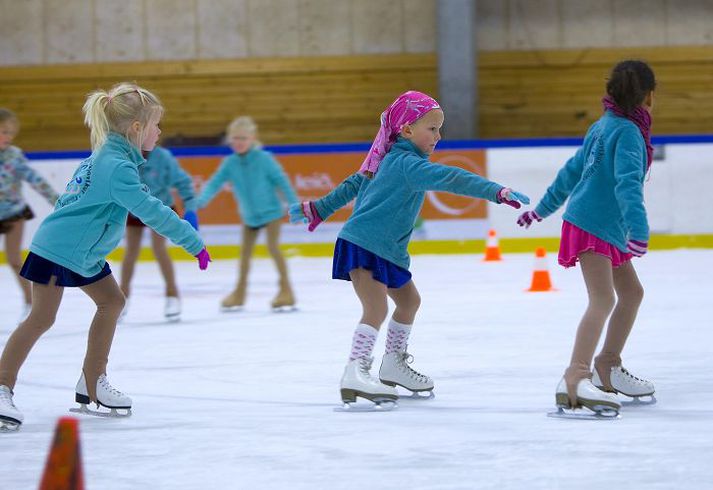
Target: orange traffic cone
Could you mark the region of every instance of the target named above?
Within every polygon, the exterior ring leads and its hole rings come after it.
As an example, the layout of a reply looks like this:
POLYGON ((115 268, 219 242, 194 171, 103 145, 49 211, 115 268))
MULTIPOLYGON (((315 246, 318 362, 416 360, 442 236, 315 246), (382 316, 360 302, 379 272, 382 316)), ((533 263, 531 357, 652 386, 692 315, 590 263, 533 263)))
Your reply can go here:
POLYGON ((482 261, 498 261, 502 260, 501 253, 497 236, 495 230, 491 229, 488 234, 486 245, 485 255, 482 261))
POLYGON ((58 420, 52 445, 48 456, 39 490, 84 490, 83 474, 81 462, 81 455, 78 434, 78 420, 71 417, 62 417, 58 420))
POLYGON ((546 258, 546 250, 541 247, 536 249, 535 254, 535 262, 531 285, 527 291, 532 292, 543 292, 552 291, 556 290, 552 286, 546 258))

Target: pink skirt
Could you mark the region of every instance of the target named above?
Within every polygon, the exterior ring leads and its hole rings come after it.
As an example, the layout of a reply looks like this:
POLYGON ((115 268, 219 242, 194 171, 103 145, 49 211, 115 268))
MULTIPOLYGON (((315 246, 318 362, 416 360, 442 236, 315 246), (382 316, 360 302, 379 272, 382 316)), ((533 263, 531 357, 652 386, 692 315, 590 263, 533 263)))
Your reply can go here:
POLYGON ((591 251, 609 258, 614 268, 620 267, 623 264, 631 259, 632 255, 621 251, 611 244, 589 233, 566 221, 563 221, 559 254, 558 259, 559 264, 566 268, 575 266, 581 253, 591 251))

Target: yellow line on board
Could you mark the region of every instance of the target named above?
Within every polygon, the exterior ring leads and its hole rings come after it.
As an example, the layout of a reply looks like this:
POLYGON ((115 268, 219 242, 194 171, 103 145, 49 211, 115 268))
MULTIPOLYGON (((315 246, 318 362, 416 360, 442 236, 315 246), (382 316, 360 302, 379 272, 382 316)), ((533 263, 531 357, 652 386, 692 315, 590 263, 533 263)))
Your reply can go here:
MULTIPOLYGON (((430 240, 411 242, 409 248, 410 254, 482 254, 485 249, 485 240, 430 240)), ((680 248, 694 248, 713 249, 713 235, 652 235, 650 246, 650 250, 668 250, 680 248)), ((557 252, 559 247, 559 238, 548 237, 544 238, 504 238, 499 240, 502 253, 532 253, 537 247, 543 247, 550 252, 557 252)), ((299 244, 281 244, 280 249, 289 257, 295 256, 312 257, 330 257, 333 252, 334 243, 301 243, 299 244)), ((239 255, 240 246, 235 245, 213 245, 208 248, 212 258, 217 260, 222 259, 236 259, 239 255)), ((169 255, 175 260, 195 260, 180 247, 169 247, 169 255)), ((266 245, 259 245, 255 247, 254 256, 261 258, 269 257, 266 245)), ((144 261, 153 260, 153 256, 150 248, 146 247, 140 251, 139 260, 144 261)), ((123 260, 123 249, 118 248, 109 255, 109 260, 117 262, 123 260)), ((6 257, 4 252, 0 252, 0 263, 6 263, 6 257)))

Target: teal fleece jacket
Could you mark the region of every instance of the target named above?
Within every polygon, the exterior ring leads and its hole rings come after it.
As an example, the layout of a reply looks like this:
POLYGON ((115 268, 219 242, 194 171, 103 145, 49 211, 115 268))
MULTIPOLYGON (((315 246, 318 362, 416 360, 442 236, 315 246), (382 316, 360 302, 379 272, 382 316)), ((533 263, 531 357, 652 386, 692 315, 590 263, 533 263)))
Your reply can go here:
POLYGON ((187 221, 181 219, 172 210, 150 194, 147 188, 140 180, 138 166, 145 162, 137 148, 121 135, 110 132, 106 142, 78 167, 56 204, 53 212, 45 218, 32 240, 30 251, 86 277, 90 277, 100 272, 104 266, 106 257, 119 243, 124 233, 128 211, 136 216, 145 224, 182 247, 194 257, 204 248, 204 243, 198 234, 187 221))
POLYGON ((283 169, 270 152, 254 147, 243 155, 233 154, 225 158, 206 184, 198 200, 198 207, 203 208, 208 204, 221 188, 225 182, 230 182, 238 205, 238 210, 244 224, 251 227, 258 227, 285 216, 285 209, 278 195, 277 190, 281 192, 289 205, 297 203, 298 199, 283 169))
POLYGON ((367 250, 407 270, 411 261, 407 249, 416 219, 423 205, 426 191, 443 191, 498 202, 497 195, 502 186, 463 169, 431 162, 426 155, 407 139, 399 138, 382 161, 376 174, 371 180, 358 173, 349 177, 326 196, 314 202, 320 217, 325 220, 337 210, 356 197, 353 211, 338 236, 367 250))
POLYGON ((544 219, 553 213, 569 198, 563 219, 591 234, 613 245, 622 252, 627 252, 626 242, 630 239, 647 242, 649 238, 649 229, 643 195, 643 185, 647 168, 647 154, 644 139, 639 129, 633 122, 608 111, 589 128, 582 145, 572 158, 563 167, 534 210, 544 219))

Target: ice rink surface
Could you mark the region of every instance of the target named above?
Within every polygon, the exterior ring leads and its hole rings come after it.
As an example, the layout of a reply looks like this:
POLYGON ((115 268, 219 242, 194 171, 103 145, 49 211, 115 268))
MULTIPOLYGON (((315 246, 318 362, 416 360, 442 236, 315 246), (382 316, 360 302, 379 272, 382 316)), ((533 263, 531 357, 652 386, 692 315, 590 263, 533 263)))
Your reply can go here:
MULTIPOLYGON (((338 385, 360 309, 349 283, 330 280, 331 259, 294 257, 289 260, 300 311, 276 315, 267 306, 276 291, 276 274, 270 260, 254 261, 246 310, 240 313, 219 313, 218 303, 235 282, 236 261, 215 261, 206 273, 190 262, 176 263, 185 313, 178 325, 163 322, 163 284, 155 263, 139 263, 128 315, 117 331, 108 369, 110 382, 134 398, 134 416, 120 420, 81 416, 80 429, 86 488, 109 490, 164 489, 348 489, 379 488, 430 489, 640 489, 710 488, 713 470, 713 250, 652 252, 635 263, 647 294, 623 358, 626 368, 656 383, 658 405, 624 409, 618 421, 557 420, 545 416, 553 408, 555 387, 569 359, 575 328, 587 302, 579 268, 564 271, 548 256, 556 293, 527 293, 534 257, 526 254, 505 255, 503 263, 482 263, 478 255, 413 256, 412 273, 424 300, 410 342, 415 368, 435 378, 436 398, 430 401, 402 401, 398 410, 386 413, 339 413, 338 385)), ((37 489, 57 418, 68 414, 81 365, 94 304, 78 290, 67 289, 55 326, 38 343, 20 373, 15 400, 26 419, 19 433, 0 434, 0 490, 37 489)), ((19 315, 20 294, 6 265, 0 269, 1 303, 0 346, 4 344, 19 315)), ((385 335, 383 331, 375 350, 378 370, 385 335)))

